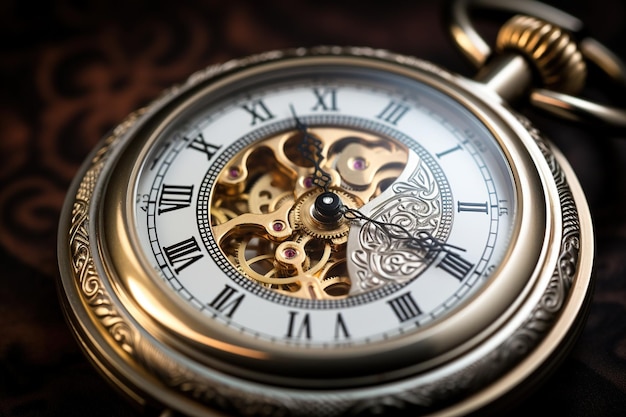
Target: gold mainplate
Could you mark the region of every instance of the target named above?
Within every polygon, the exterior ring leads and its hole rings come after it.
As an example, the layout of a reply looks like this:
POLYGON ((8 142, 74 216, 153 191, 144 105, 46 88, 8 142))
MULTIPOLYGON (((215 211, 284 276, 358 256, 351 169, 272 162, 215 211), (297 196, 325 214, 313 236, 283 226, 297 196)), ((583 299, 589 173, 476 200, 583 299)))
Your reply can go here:
MULTIPOLYGON (((314 184, 312 161, 304 159, 296 147, 302 140, 302 132, 295 130, 269 137, 242 150, 222 169, 212 194, 210 211, 213 233, 221 249, 232 265, 245 276, 275 291, 297 297, 315 299, 333 299, 345 297, 349 294, 352 283, 346 271, 346 245, 350 223, 345 217, 330 223, 321 222, 313 215, 315 200, 324 190, 314 184)), ((322 168, 331 177, 328 186, 348 209, 357 209, 384 191, 400 174, 407 161, 408 149, 394 140, 347 128, 311 127, 307 133, 320 142, 322 168)))

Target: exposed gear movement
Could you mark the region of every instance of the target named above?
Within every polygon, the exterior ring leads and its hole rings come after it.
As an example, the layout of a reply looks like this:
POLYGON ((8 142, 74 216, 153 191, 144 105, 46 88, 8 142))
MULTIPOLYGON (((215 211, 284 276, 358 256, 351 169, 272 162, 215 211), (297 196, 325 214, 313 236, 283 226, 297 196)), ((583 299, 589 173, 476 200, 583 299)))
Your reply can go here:
POLYGON ((274 291, 297 297, 313 299, 333 299, 347 296, 352 284, 346 268, 346 244, 351 222, 338 210, 357 209, 381 193, 401 172, 407 161, 408 150, 396 142, 353 129, 312 127, 303 133, 302 128, 269 137, 240 151, 220 173, 211 200, 211 219, 214 236, 220 247, 231 263, 243 275, 274 291), (303 136, 314 137, 321 145, 321 159, 314 164, 301 154, 303 136), (316 169, 322 168, 331 180, 323 189, 313 181, 316 169), (330 216, 327 210, 320 212, 320 207, 336 211, 336 215, 330 216), (326 201, 332 206, 325 207, 326 201))

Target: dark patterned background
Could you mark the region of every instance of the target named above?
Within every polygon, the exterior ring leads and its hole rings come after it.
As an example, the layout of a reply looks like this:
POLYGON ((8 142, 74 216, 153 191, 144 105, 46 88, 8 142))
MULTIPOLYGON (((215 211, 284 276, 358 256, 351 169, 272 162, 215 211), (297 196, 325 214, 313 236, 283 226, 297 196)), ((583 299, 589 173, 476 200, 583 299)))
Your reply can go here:
MULTIPOLYGON (((423 57, 469 76, 473 73, 453 47, 440 20, 440 2, 387 0, 378 2, 314 0, 306 1, 180 0, 173 2, 146 0, 63 0, 43 2, 15 0, 1 0, 0 5, 0 417, 134 416, 134 411, 109 388, 84 359, 65 324, 57 300, 55 282, 57 275, 55 247, 57 220, 66 189, 79 164, 103 134, 134 109, 150 101, 166 86, 182 81, 189 73, 210 64, 270 49, 321 44, 367 45, 423 57)), ((597 131, 585 132, 540 118, 538 124, 549 132, 570 159, 588 195, 597 230, 596 289, 587 326, 564 366, 534 395, 517 409, 518 415, 555 413, 560 416, 626 416, 626 145, 597 131)), ((626 7, 621 0, 562 1, 553 1, 586 20, 593 34, 626 58, 626 7)))

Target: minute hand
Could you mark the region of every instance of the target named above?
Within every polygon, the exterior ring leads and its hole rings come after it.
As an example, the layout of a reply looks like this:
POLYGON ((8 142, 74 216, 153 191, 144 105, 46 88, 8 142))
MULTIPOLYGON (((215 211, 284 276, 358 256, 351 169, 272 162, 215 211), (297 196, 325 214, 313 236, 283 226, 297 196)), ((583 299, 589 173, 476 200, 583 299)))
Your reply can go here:
POLYGON ((400 240, 405 241, 408 247, 419 250, 423 250, 427 253, 444 252, 452 253, 452 249, 459 251, 465 251, 465 249, 446 243, 435 237, 430 233, 426 231, 419 231, 416 233, 410 231, 402 225, 376 220, 361 213, 358 209, 354 209, 343 206, 341 210, 344 218, 352 221, 357 220, 361 220, 374 225, 391 239, 400 240))
POLYGON ((297 147, 298 150, 304 158, 313 164, 314 170, 312 179, 312 183, 327 192, 331 180, 331 176, 321 167, 321 163, 324 159, 323 150, 323 142, 309 133, 308 125, 302 122, 297 116, 292 105, 291 107, 291 111, 296 123, 296 127, 302 134, 302 139, 297 147))

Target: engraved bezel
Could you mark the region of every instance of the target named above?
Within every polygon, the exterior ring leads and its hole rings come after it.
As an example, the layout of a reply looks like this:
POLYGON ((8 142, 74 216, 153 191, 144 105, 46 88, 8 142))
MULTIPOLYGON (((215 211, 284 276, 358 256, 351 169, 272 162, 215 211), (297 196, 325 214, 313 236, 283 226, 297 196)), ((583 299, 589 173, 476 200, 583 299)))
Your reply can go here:
POLYGON ((412 407, 428 412, 444 407, 463 412, 474 410, 503 395, 536 373, 575 332, 588 292, 593 250, 590 217, 582 191, 566 161, 523 119, 513 114, 482 86, 448 73, 424 61, 372 49, 323 47, 268 53, 214 67, 197 74, 118 126, 91 155, 69 192, 61 221, 59 244, 62 291, 66 314, 87 354, 110 379, 140 403, 152 398, 195 417, 203 414, 205 408, 225 404, 227 409, 243 412, 243 403, 275 412, 301 410, 304 405, 314 416, 371 410, 392 397, 399 408, 412 407), (201 97, 276 71, 326 65, 364 67, 397 74, 431 86, 459 102, 485 124, 507 157, 516 190, 516 219, 507 256, 483 287, 449 315, 400 339, 338 349, 296 348, 248 338, 208 319, 171 292, 161 280, 153 278, 152 268, 141 251, 133 222, 134 184, 143 160, 160 130, 201 97), (461 398, 450 407, 450 398, 461 398), (268 384, 282 387, 268 390, 268 384))

